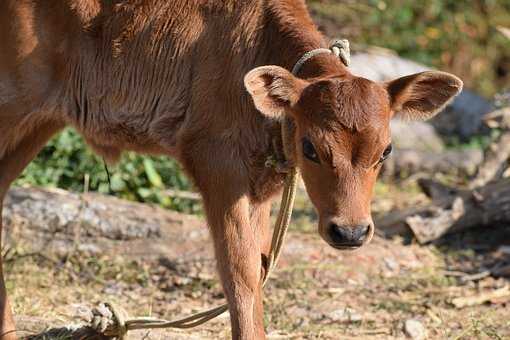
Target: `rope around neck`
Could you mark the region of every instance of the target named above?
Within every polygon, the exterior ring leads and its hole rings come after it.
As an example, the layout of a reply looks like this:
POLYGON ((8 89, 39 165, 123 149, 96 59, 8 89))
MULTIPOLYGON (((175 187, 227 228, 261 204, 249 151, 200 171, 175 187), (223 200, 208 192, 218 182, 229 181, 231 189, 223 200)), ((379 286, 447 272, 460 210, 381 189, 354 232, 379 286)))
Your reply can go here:
POLYGON ((292 70, 292 73, 297 76, 299 71, 306 62, 310 59, 320 54, 327 53, 331 53, 340 59, 345 66, 350 66, 350 45, 348 39, 338 39, 333 41, 329 48, 320 48, 312 50, 306 53, 297 61, 292 70))
MULTIPOLYGON (((130 330, 173 328, 185 329, 194 327, 202 324, 222 314, 228 310, 228 304, 224 304, 190 316, 173 321, 149 317, 128 318, 126 311, 112 303, 103 303, 93 310, 93 316, 89 326, 98 332, 108 337, 113 337, 122 340, 130 330)), ((277 264, 290 222, 297 187, 298 171, 294 165, 288 171, 285 179, 280 208, 273 232, 265 276, 262 280, 262 286, 264 286, 277 264)), ((296 75, 305 62, 315 56, 322 53, 331 53, 340 58, 345 65, 349 65, 349 44, 347 40, 336 40, 329 49, 317 49, 309 52, 302 56, 291 71, 296 75)), ((289 135, 288 124, 282 124, 282 135, 289 135)))

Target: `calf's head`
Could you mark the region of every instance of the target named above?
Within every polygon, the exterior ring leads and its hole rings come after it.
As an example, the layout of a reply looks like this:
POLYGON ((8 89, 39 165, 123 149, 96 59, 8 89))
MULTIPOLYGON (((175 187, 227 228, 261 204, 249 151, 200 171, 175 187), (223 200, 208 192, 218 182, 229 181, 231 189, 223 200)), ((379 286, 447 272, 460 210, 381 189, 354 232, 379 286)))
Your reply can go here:
POLYGON ((425 72, 404 77, 385 83, 378 83, 356 76, 330 77, 307 80, 299 79, 283 68, 276 66, 263 66, 250 71, 245 77, 245 86, 252 97, 256 107, 262 114, 277 119, 287 116, 292 118, 295 124, 293 143, 294 154, 289 156, 293 158, 300 170, 311 200, 319 213, 319 234, 332 246, 339 249, 354 249, 370 241, 374 232, 370 206, 375 182, 382 164, 391 152, 390 118, 399 117, 409 120, 427 119, 433 116, 447 104, 462 88, 462 81, 451 74, 440 72, 425 72))

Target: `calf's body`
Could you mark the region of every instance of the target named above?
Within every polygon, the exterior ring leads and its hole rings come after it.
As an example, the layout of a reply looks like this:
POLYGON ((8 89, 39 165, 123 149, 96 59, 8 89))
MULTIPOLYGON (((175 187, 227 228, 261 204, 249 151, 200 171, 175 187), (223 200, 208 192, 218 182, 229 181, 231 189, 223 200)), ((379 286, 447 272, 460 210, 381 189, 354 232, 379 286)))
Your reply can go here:
MULTIPOLYGON (((263 273, 260 256, 268 251, 270 198, 281 190, 283 176, 264 165, 268 156, 273 153, 273 141, 279 130, 279 122, 270 111, 302 112, 307 105, 294 99, 306 94, 305 87, 322 78, 324 91, 343 91, 348 98, 343 107, 365 110, 371 105, 360 105, 364 97, 373 97, 371 101, 377 119, 371 119, 367 112, 359 112, 363 119, 350 119, 348 132, 332 125, 339 135, 348 133, 341 144, 325 135, 321 140, 330 145, 330 152, 342 153, 349 140, 356 139, 355 131, 363 121, 377 121, 370 131, 383 131, 372 144, 386 143, 391 98, 381 86, 360 80, 347 87, 338 85, 354 78, 337 58, 330 54, 317 55, 303 66, 297 80, 287 72, 303 54, 315 48, 326 47, 324 39, 312 23, 303 0, 216 1, 212 0, 143 0, 121 1, 93 0, 5 0, 0 3, 0 204, 11 183, 52 136, 66 126, 73 126, 100 155, 114 162, 124 150, 167 155, 179 160, 202 194, 215 248, 220 276, 229 305, 233 337, 239 339, 264 339, 261 280, 263 273), (269 69, 262 68, 244 78, 250 70, 262 65, 277 65, 269 69)), ((373 182, 377 173, 376 169, 370 172, 363 198, 347 205, 357 214, 339 217, 342 203, 333 197, 323 204, 320 182, 310 194, 324 219, 324 228, 341 224, 370 223, 368 207, 373 182)), ((15 338, 15 334, 2 275, 0 271, 0 332, 5 339, 15 338)), ((355 161, 348 169, 332 157, 325 177, 344 178, 341 171, 363 173, 355 161)), ((303 129, 309 125, 319 128, 327 119, 318 124, 301 114, 296 117, 298 138, 322 135, 303 129)), ((306 181, 314 182, 313 172, 320 171, 303 158, 295 157, 306 181)), ((342 180, 334 183, 343 196, 353 193, 342 180)), ((387 87, 396 91, 409 88, 409 80, 387 87)), ((442 97, 431 106, 442 106, 446 100, 442 97)), ((341 110, 335 105, 328 105, 329 110, 341 110)))
MULTIPOLYGON (((280 2, 252 1, 206 1, 192 0, 119 2, 87 0, 59 1, 8 1, 0 3, 0 196, 4 196, 9 185, 51 136, 67 124, 75 127, 95 150, 108 159, 117 159, 121 151, 129 150, 170 155, 181 161, 203 195, 209 222, 215 242, 219 268, 232 315, 234 337, 263 338, 261 291, 259 285, 261 270, 261 252, 267 251, 268 200, 281 186, 281 177, 264 166, 271 144, 271 122, 256 111, 242 84, 244 75, 257 65, 276 64, 288 67, 309 49, 323 45, 322 37, 313 29, 308 36, 299 36, 313 27, 301 1, 280 2)), ((13 329, 2 283, 0 301, 3 314, 1 331, 5 332, 13 329)))

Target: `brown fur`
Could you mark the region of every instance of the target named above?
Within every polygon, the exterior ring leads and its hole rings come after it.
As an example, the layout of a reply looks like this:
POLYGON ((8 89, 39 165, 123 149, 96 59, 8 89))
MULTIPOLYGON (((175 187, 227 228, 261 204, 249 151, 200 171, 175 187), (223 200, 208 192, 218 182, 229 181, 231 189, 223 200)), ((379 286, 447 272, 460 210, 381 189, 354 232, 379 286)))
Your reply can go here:
MULTIPOLYGON (((263 164, 270 153, 280 117, 292 117, 296 127, 291 157, 300 168, 310 196, 320 215, 319 232, 330 244, 327 227, 331 221, 349 226, 362 222, 370 224, 370 199, 379 167, 376 162, 389 142, 389 120, 394 113, 425 118, 432 115, 460 90, 462 82, 449 74, 429 72, 382 85, 352 76, 335 56, 325 54, 314 57, 303 66, 298 78, 287 72, 306 51, 326 46, 325 40, 312 23, 303 0, 214 1, 210 0, 133 0, 129 1, 83 0, 3 0, 0 4, 0 204, 10 184, 52 135, 67 125, 77 129, 96 151, 113 162, 125 150, 168 155, 179 160, 202 194, 215 246, 219 272, 230 308, 233 337, 237 339, 263 339, 264 334, 260 280, 262 275, 261 255, 268 252, 268 228, 270 199, 281 190, 282 176, 263 164), (317 149, 322 164, 312 163, 302 156, 301 139, 308 137, 317 149)), ((0 333, 14 330, 0 270, 0 333)), ((12 332, 3 339, 16 337, 12 332)))

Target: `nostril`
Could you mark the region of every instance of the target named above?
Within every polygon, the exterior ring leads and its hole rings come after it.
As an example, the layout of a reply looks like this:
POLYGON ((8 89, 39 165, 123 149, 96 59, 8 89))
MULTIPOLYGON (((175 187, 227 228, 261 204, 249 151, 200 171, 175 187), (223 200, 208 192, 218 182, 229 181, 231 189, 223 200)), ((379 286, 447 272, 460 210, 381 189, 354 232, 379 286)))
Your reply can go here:
POLYGON ((348 246, 360 246, 366 240, 370 233, 370 225, 346 226, 340 226, 331 222, 329 231, 331 240, 335 245, 348 246))
POLYGON ((345 228, 337 225, 338 224, 332 223, 331 223, 329 228, 330 236, 332 240, 335 244, 339 244, 348 243, 349 241, 350 232, 345 228))
POLYGON ((358 241, 361 242, 365 240, 369 233, 370 225, 364 225, 366 226, 361 226, 355 227, 354 231, 353 232, 354 236, 353 238, 358 241))

